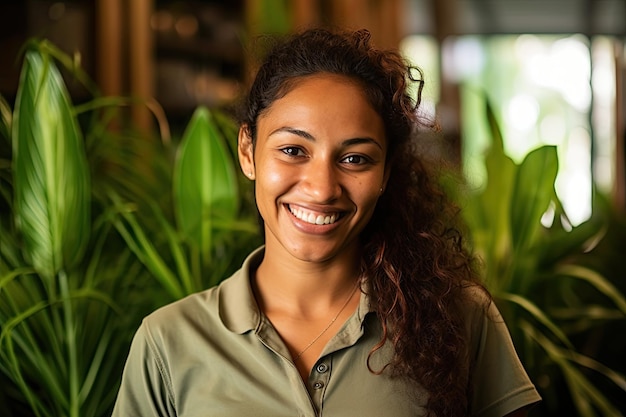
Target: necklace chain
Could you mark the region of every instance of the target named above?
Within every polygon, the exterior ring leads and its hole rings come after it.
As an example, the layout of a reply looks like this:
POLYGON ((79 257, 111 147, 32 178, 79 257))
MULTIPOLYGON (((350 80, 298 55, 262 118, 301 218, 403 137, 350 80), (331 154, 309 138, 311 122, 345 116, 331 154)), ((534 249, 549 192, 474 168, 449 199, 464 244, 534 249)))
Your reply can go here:
POLYGON ((344 310, 347 306, 354 295, 358 287, 358 283, 356 284, 341 308, 337 313, 331 320, 324 329, 299 352, 294 359, 294 361, 299 359, 307 350, 325 334, 339 317, 344 310))

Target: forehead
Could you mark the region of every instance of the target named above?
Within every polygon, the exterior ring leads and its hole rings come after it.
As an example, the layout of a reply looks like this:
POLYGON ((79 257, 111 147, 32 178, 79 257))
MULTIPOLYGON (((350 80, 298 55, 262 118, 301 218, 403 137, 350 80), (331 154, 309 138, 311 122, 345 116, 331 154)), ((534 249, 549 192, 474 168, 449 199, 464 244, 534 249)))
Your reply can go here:
POLYGON ((266 118, 277 119, 282 119, 304 115, 319 117, 335 118, 347 112, 352 116, 351 120, 357 122, 362 119, 376 119, 376 122, 382 122, 381 116, 368 98, 365 88, 359 81, 347 76, 327 73, 319 73, 317 74, 295 78, 286 83, 282 92, 279 96, 259 117, 259 122, 266 118))
MULTIPOLYGON (((280 100, 294 91, 298 89, 317 88, 321 86, 331 86, 335 89, 342 87, 348 90, 352 90, 352 94, 364 98, 369 102, 367 90, 361 81, 355 78, 345 75, 323 72, 303 76, 295 77, 285 81, 276 100, 280 100)), ((371 107, 375 110, 375 106, 370 102, 371 107)))
POLYGON ((299 86, 312 82, 321 82, 338 83, 344 85, 348 85, 361 90, 364 91, 363 85, 361 83, 358 79, 346 75, 327 72, 318 72, 312 74, 294 77, 285 81, 281 90, 282 94, 279 95, 279 98, 284 96, 299 86))

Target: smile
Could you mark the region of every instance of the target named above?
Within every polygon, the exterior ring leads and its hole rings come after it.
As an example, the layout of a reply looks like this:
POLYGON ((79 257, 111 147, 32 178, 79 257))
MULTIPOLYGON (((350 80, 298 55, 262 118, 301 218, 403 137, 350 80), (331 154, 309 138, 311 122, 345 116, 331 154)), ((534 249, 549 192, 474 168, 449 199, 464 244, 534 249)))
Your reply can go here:
POLYGON ((297 218, 301 220, 310 224, 320 225, 324 225, 333 224, 339 217, 339 213, 325 214, 319 214, 306 210, 299 208, 295 208, 288 206, 289 211, 297 218))

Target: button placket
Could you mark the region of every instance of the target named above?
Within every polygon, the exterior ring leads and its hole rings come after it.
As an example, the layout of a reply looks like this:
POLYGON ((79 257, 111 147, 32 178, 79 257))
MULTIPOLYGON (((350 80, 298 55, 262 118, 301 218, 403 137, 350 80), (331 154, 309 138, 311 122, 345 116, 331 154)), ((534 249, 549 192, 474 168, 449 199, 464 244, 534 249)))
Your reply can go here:
POLYGON ((319 411, 322 405, 323 399, 330 377, 330 359, 326 357, 325 361, 317 363, 312 370, 310 382, 310 390, 311 396, 319 411))
POLYGON ((312 383, 312 388, 315 390, 321 390, 325 386, 327 382, 329 377, 328 372, 330 368, 328 364, 321 362, 315 366, 315 373, 316 379, 312 383))

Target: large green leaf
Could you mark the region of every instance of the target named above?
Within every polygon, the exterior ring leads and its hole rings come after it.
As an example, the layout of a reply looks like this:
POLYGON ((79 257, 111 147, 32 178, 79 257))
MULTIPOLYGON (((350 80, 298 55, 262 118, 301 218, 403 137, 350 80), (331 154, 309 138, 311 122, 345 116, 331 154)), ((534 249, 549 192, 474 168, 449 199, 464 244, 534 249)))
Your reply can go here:
POLYGON ((464 207, 464 215, 471 229, 474 248, 484 261, 486 270, 486 281, 492 292, 497 293, 501 290, 506 290, 507 263, 512 249, 512 235, 509 215, 513 190, 511 186, 517 174, 518 167, 512 159, 505 154, 502 135, 494 113, 487 100, 485 110, 492 143, 485 157, 485 165, 487 173, 487 181, 483 190, 471 197, 470 204, 464 207))
POLYGON ((516 250, 524 250, 534 244, 539 232, 542 228, 541 219, 547 210, 555 195, 554 186, 558 169, 558 161, 557 150, 555 146, 542 146, 529 153, 524 159, 520 166, 512 188, 513 192, 510 211, 513 242, 516 250))
POLYGON ((32 48, 25 55, 16 101, 13 120, 13 149, 16 222, 23 236, 25 255, 41 275, 48 277, 54 276, 62 267, 68 268, 80 261, 90 234, 90 188, 89 173, 80 130, 72 110, 70 98, 60 74, 50 56, 32 48))
POLYGON ((486 166, 489 174, 486 187, 480 198, 480 209, 484 217, 484 225, 481 231, 489 237, 484 243, 487 262, 488 281, 495 285, 494 277, 502 276, 505 265, 489 262, 493 260, 507 260, 512 250, 512 233, 509 216, 513 190, 509 186, 515 177, 518 169, 512 159, 507 156, 501 148, 496 146, 492 148, 486 157, 486 166))
POLYGON ((199 249, 203 255, 209 258, 216 227, 222 222, 229 222, 235 219, 238 214, 240 200, 236 173, 233 161, 227 146, 216 125, 213 117, 207 108, 199 107, 194 113, 184 133, 175 165, 173 177, 173 186, 174 202, 179 230, 185 238, 199 249))

